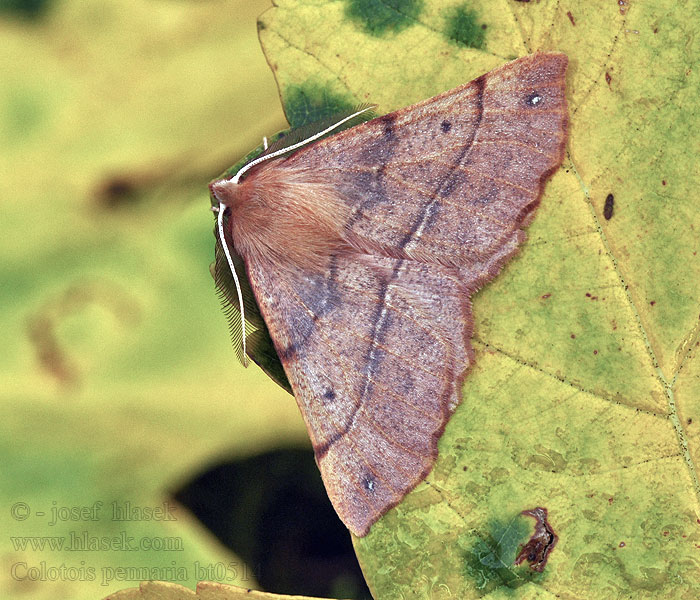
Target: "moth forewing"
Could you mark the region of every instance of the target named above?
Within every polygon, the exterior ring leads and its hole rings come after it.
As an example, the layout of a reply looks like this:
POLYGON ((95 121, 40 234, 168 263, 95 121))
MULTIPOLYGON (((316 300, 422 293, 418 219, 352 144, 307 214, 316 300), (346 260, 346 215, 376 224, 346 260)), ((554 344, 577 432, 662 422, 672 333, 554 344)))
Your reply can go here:
POLYGON ((474 357, 470 342, 473 320, 469 297, 497 274, 525 237, 523 230, 540 200, 545 180, 562 163, 567 127, 565 88, 566 56, 559 54, 539 54, 516 60, 455 89, 329 137, 311 138, 251 163, 236 181, 216 182, 211 189, 232 214, 228 225, 232 243, 243 259, 251 289, 305 421, 328 494, 341 519, 355 535, 362 536, 429 473, 437 456, 437 442, 460 399, 463 378, 474 357))

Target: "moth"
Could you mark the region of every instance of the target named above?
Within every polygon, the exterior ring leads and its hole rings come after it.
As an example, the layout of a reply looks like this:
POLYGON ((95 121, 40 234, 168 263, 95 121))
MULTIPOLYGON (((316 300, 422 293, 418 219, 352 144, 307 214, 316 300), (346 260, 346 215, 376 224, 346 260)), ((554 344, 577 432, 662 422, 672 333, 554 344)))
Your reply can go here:
POLYGON ((466 372, 473 362, 471 296, 499 272, 526 237, 523 229, 532 219, 547 178, 560 166, 564 155, 568 120, 565 93, 566 55, 541 53, 518 59, 436 97, 340 131, 369 112, 365 107, 330 124, 321 124, 315 133, 283 137, 233 175, 210 183, 213 208, 217 214, 217 281, 238 331, 234 342, 245 365, 250 357, 295 396, 306 424, 328 495, 343 523, 357 536, 365 536, 373 524, 428 475, 436 459, 438 440, 458 403, 466 372))

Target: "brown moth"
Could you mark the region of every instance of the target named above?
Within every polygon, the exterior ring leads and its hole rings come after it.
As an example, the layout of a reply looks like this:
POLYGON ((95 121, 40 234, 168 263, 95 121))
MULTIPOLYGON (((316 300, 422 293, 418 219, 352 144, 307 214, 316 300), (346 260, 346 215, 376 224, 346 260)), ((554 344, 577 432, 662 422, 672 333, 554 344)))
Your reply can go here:
MULTIPOLYGON (((355 535, 365 536, 374 523, 428 475, 437 457, 437 442, 459 401, 465 372, 474 361, 470 296, 497 274, 525 238, 522 228, 530 222, 547 178, 563 161, 568 120, 565 93, 566 55, 536 54, 509 63, 451 91, 322 139, 318 135, 250 162, 233 177, 214 182, 210 187, 218 209, 218 237, 235 278, 234 256, 242 257, 249 284, 305 421, 327 492, 340 518, 355 535)), ((246 330, 243 318, 242 349, 246 357, 246 330)), ((236 280, 241 314, 245 306, 236 280)))

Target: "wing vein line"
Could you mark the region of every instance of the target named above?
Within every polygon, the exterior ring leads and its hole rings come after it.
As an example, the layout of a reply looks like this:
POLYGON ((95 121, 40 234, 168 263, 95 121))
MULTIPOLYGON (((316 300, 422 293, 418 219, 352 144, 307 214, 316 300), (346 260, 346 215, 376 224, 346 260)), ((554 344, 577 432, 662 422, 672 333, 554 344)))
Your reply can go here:
MULTIPOLYGON (((417 405, 409 401, 404 397, 399 395, 393 390, 375 379, 372 379, 372 384, 377 385, 398 399, 425 416, 431 419, 436 418, 431 413, 427 412, 417 405)), ((336 351, 332 350, 337 360, 337 365, 341 367, 341 371, 343 375, 347 391, 353 390, 348 380, 346 373, 352 369, 342 368, 347 366, 340 356, 336 351)), ((314 314, 308 307, 301 297, 291 288, 285 286, 288 292, 297 297, 298 301, 307 311, 310 315, 314 314)), ((325 333, 324 327, 318 327, 317 329, 327 343, 328 348, 333 349, 334 345, 329 335, 325 333)), ((361 336, 352 329, 345 327, 343 330, 354 337, 367 342, 368 338, 361 336)), ((330 413, 323 408, 329 418, 336 425, 338 424, 330 418, 330 413)), ((408 361, 408 359, 403 360, 412 367, 417 367, 408 361)), ((346 425, 341 426, 337 428, 340 429, 346 425)), ((431 375, 433 374, 427 371, 426 372, 431 375)), ((358 405, 355 412, 359 409, 358 405)), ((318 403, 322 406, 324 404, 318 403)))

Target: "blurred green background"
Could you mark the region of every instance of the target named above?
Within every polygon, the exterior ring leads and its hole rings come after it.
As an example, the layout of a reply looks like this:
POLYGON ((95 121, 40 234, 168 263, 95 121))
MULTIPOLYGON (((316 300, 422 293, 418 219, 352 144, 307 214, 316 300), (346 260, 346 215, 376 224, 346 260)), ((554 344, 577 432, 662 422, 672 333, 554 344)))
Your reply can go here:
MULTIPOLYGON (((0 5, 0 211, 1 235, 0 489, 0 598, 98 598, 146 579, 168 579, 191 587, 202 579, 255 587, 272 571, 284 570, 286 557, 305 552, 294 535, 275 549, 274 564, 262 564, 275 544, 273 526, 261 540, 255 518, 265 519, 265 501, 273 497, 287 509, 276 516, 281 523, 308 509, 283 500, 306 485, 300 474, 291 493, 280 473, 306 472, 323 505, 323 490, 309 451, 286 455, 273 449, 309 445, 295 401, 255 368, 245 370, 236 362, 209 270, 214 244, 206 183, 272 133, 286 127, 275 83, 257 40, 256 17, 271 6, 269 0, 1 0, 0 5), (246 544, 235 552, 225 547, 174 497, 201 508, 220 536, 236 536, 241 525, 248 527, 246 544), (253 472, 264 475, 259 488, 242 493, 253 472), (129 520, 114 520, 114 508, 129 520)), ((360 594, 337 557, 326 569, 331 586, 312 593, 360 594)), ((339 544, 351 553, 348 533, 341 529, 339 544)), ((303 593, 298 580, 282 591, 303 593)))

